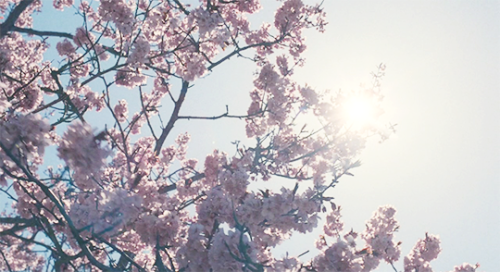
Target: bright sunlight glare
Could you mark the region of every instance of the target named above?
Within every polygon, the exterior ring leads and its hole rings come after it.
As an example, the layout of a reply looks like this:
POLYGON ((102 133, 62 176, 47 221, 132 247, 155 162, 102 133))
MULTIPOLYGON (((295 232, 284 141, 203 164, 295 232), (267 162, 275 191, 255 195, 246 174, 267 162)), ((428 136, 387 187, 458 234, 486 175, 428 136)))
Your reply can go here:
POLYGON ((358 126, 362 126, 368 123, 373 117, 373 108, 371 104, 367 99, 360 97, 352 97, 346 104, 346 108, 345 108, 348 120, 354 124, 358 126))

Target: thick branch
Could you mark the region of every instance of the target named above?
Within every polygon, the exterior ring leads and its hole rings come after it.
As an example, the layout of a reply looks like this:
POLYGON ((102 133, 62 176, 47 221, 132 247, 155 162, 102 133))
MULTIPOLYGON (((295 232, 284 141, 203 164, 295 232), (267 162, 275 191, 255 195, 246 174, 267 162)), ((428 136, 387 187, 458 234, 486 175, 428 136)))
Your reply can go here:
POLYGON ((26 224, 30 224, 34 223, 34 219, 32 218, 28 219, 20 217, 4 217, 0 218, 0 224, 19 224, 23 223, 26 224))
POLYGON ((40 36, 42 37, 47 36, 62 37, 66 38, 73 39, 73 35, 68 33, 52 31, 40 31, 28 28, 21 28, 14 26, 10 29, 13 31, 16 31, 22 33, 23 33, 40 36))
POLYGON ((166 126, 163 130, 156 144, 154 151, 156 155, 158 155, 166 139, 166 138, 174 126, 175 122, 179 119, 179 112, 181 107, 183 103, 188 89, 189 83, 190 82, 184 81, 183 80, 182 87, 178 100, 175 102, 175 106, 169 121, 166 126))
MULTIPOLYGON (((165 193, 172 191, 176 189, 176 183, 173 184, 160 186, 158 190, 158 193, 162 194, 165 193)), ((204 173, 200 173, 184 181, 186 184, 190 184, 194 182, 203 178, 205 178, 205 174, 204 173)))
POLYGON ((22 0, 12 11, 7 18, 1 25, 0 23, 0 38, 2 38, 10 31, 11 31, 14 26, 15 23, 19 17, 25 10, 34 0, 22 0))
MULTIPOLYGON (((159 155, 162 147, 168 135, 174 126, 175 123, 178 119, 180 109, 183 103, 189 86, 189 82, 183 80, 181 91, 179 97, 177 101, 175 101, 175 106, 171 116, 167 125, 162 131, 162 133, 159 138, 156 142, 156 145, 154 151, 155 155, 159 155)), ((131 187, 132 189, 136 187, 140 181, 140 179, 145 175, 137 175, 131 187)))
POLYGON ((9 229, 8 229, 1 231, 0 232, 0 236, 8 235, 12 235, 27 228, 28 228, 32 227, 36 225, 36 221, 34 220, 32 221, 27 223, 23 225, 16 224, 16 225, 9 229))

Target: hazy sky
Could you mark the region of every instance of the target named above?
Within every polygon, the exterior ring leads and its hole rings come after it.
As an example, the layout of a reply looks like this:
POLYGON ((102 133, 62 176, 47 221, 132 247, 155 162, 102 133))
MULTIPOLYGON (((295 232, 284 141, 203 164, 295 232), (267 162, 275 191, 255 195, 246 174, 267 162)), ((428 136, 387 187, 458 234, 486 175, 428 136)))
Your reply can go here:
MULTIPOLYGON (((363 165, 353 171, 356 177, 343 179, 333 193, 337 204, 342 206, 346 227, 362 232, 365 223, 379 206, 389 204, 395 206, 401 227, 395 238, 402 241, 402 256, 407 255, 418 239, 425 237, 425 233, 438 234, 442 240, 442 252, 437 260, 431 263, 435 271, 447 271, 464 262, 481 264, 481 271, 498 271, 500 264, 500 152, 500 1, 337 1, 325 0, 324 5, 329 23, 325 34, 307 32, 306 66, 296 71, 296 79, 320 90, 356 90, 360 84, 371 80, 370 74, 382 62, 388 65, 383 83, 385 121, 397 124, 397 133, 383 144, 373 141, 361 155, 363 165)), ((248 93, 252 87, 254 67, 244 60, 235 58, 205 79, 198 80, 188 95, 182 114, 199 115, 217 115, 225 112, 225 105, 229 105, 231 114, 245 113, 248 106, 248 93)), ((244 122, 236 120, 214 122, 185 121, 176 125, 174 133, 190 131, 193 139, 188 154, 201 159, 215 148, 225 149, 231 154, 234 149, 229 142, 244 137, 244 122)), ((314 247, 314 235, 291 240, 285 247, 293 256, 314 247)), ((47 30, 54 30, 62 25, 57 18, 43 22, 47 30)), ((392 271, 384 265, 377 271, 392 271)), ((264 9, 264 14, 272 14, 272 9, 264 9)), ((402 261, 395 266, 402 271, 402 261)), ((303 259, 314 257, 310 254, 303 259)))
MULTIPOLYGON (((330 23, 324 35, 309 34, 306 68, 296 73, 299 78, 320 89, 355 89, 362 81, 369 82, 369 74, 381 61, 388 66, 382 87, 385 98, 385 119, 397 124, 397 135, 380 145, 374 141, 361 156, 363 166, 354 171, 356 177, 343 180, 336 189, 335 195, 344 212, 346 224, 362 230, 365 222, 379 205, 390 204, 395 206, 401 227, 396 239, 402 239, 402 254, 407 255, 417 240, 424 237, 425 233, 439 234, 442 240, 442 254, 432 265, 436 271, 446 271, 463 262, 481 263, 481 271, 498 271, 500 264, 500 136, 500 1, 325 1, 324 5, 330 23)), ((388 271, 388 266, 379 271, 388 271)))

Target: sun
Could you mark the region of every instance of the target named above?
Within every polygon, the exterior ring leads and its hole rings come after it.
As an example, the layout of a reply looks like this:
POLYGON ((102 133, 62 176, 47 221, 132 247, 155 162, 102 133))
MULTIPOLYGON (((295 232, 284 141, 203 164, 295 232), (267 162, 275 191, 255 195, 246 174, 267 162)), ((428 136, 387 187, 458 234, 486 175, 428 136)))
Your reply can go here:
POLYGON ((366 125, 372 121, 374 117, 374 108, 372 104, 369 99, 359 96, 353 96, 347 100, 344 108, 347 121, 353 125, 358 127, 362 127, 366 125))

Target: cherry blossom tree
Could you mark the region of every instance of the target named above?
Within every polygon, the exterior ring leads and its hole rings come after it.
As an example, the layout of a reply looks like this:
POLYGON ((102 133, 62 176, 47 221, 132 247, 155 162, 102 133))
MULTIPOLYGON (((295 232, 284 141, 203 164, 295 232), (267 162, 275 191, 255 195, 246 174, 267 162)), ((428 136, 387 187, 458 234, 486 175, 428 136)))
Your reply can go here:
MULTIPOLYGON (((55 0, 51 3, 38 0, 3 0, 0 4, 3 20, 0 27, 0 190, 7 203, 0 218, 0 271, 373 271, 382 261, 392 265, 401 257, 400 243, 393 236, 399 227, 393 206, 379 207, 361 233, 344 229, 339 207, 333 198, 335 185, 354 168, 360 165, 357 159, 369 137, 387 138, 392 128, 380 124, 381 106, 380 79, 384 73, 384 64, 373 73, 373 85, 351 92, 322 92, 293 81, 294 68, 304 65, 304 31, 311 28, 323 33, 326 22, 321 5, 305 3, 301 0, 280 0, 273 21, 251 28, 248 17, 262 9, 258 0, 204 0, 199 2, 175 0, 111 0, 91 1, 55 0), (194 83, 237 56, 255 65, 256 72, 247 112, 238 116, 227 111, 217 116, 182 116, 181 111, 194 83), (235 150, 215 150, 203 158, 189 158, 187 151, 190 140, 188 119, 213 121, 234 118, 245 122, 247 139, 235 145, 235 150), (304 262, 297 256, 276 257, 270 251, 294 233, 307 233, 319 227, 325 218, 324 232, 315 243, 321 254, 304 262), (73 12, 81 24, 72 32, 38 28, 32 17, 41 12, 43 3, 63 12, 73 12), (351 118, 347 106, 355 99, 362 99, 370 109, 370 119, 361 121, 351 118), (277 190, 261 189, 251 186, 259 182, 271 183, 277 179, 286 180, 289 185, 277 190), (119 99, 123 87, 135 94, 136 99, 119 99), (186 128, 186 133, 174 135, 173 126, 186 128), (47 54, 49 47, 57 49, 57 56, 47 54), (169 116, 160 113, 161 106, 169 110, 169 116), (107 116, 97 120, 88 114, 107 116)), ((426 233, 404 260, 404 271, 433 271, 428 263, 440 253, 439 237, 426 233)), ((475 271, 479 265, 462 264, 453 271, 475 271)))

